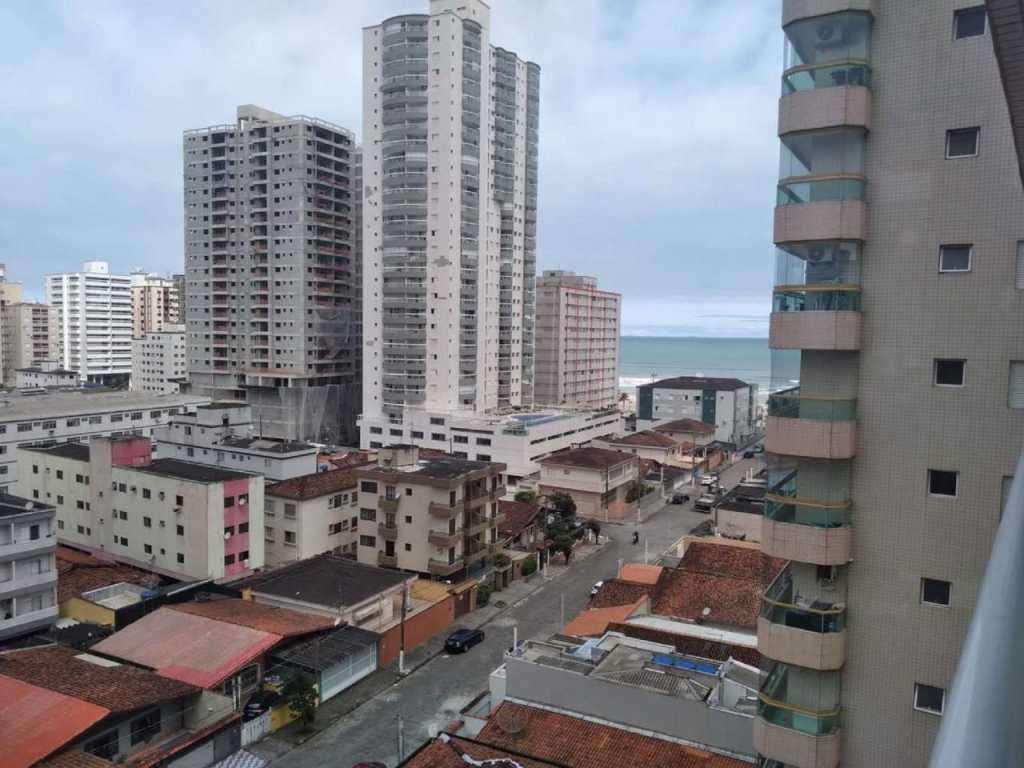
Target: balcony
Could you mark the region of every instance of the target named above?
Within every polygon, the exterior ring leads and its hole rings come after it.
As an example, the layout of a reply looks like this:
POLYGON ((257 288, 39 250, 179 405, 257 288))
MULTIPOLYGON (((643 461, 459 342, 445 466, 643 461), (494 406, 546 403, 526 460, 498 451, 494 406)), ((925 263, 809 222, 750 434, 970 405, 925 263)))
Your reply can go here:
POLYGON ((864 63, 807 67, 790 70, 783 78, 783 90, 792 89, 780 98, 779 106, 778 133, 782 135, 793 132, 843 126, 870 127, 870 115, 871 97, 869 89, 860 83, 833 87, 835 81, 850 77, 863 80, 869 77, 870 71, 864 63))
POLYGON ((758 649, 764 656, 773 660, 813 670, 836 670, 842 667, 846 659, 845 605, 805 598, 795 592, 791 570, 788 566, 776 578, 762 597, 761 615, 758 620, 758 649))
POLYGON ((782 23, 784 27, 794 22, 806 19, 811 19, 828 14, 837 14, 844 11, 863 11, 872 13, 877 5, 877 0, 783 0, 782 23))
POLYGON ((758 695, 757 716, 754 722, 754 746, 760 754, 798 768, 834 768, 838 765, 840 733, 839 724, 839 695, 840 675, 838 671, 823 672, 766 660, 761 673, 767 672, 758 695))
POLYGON ((770 318, 769 346, 774 349, 799 349, 833 351, 855 351, 860 349, 861 333, 860 286, 853 284, 826 284, 822 285, 776 285, 773 301, 773 311, 770 318))
POLYGON ((754 748, 762 756, 796 768, 836 768, 839 764, 840 732, 837 727, 834 732, 821 735, 810 735, 773 721, 782 719, 776 711, 772 710, 762 702, 758 704, 759 716, 754 720, 753 731, 754 748), (760 713, 764 708, 764 716, 760 713))
POLYGON ((397 526, 393 524, 389 525, 383 522, 378 525, 378 534, 384 539, 388 541, 396 541, 398 530, 397 526))
POLYGON ((378 497, 378 509, 385 512, 396 512, 399 505, 400 497, 385 497, 378 497))
POLYGON ((820 565, 846 565, 851 559, 853 531, 849 524, 850 501, 825 501, 799 498, 781 488, 774 488, 765 495, 766 505, 762 523, 761 546, 766 555, 784 559, 820 565))
POLYGON ((382 567, 394 568, 398 568, 398 560, 397 555, 388 555, 383 552, 378 552, 378 565, 382 567))
POLYGON ((442 560, 431 558, 428 562, 428 570, 432 575, 444 577, 449 576, 461 570, 465 567, 464 562, 460 557, 451 562, 446 560, 442 560))
POLYGON ((802 396, 798 387, 771 394, 768 403, 766 450, 772 453, 811 458, 838 459, 849 459, 855 455, 856 422, 856 400, 817 396, 802 396))
MULTIPOLYGON (((775 243, 800 242, 822 240, 848 240, 861 241, 867 239, 867 207, 862 199, 846 199, 806 200, 796 205, 797 199, 789 197, 787 192, 787 203, 778 205, 775 210, 773 238, 775 243)), ((793 194, 800 193, 801 189, 793 189, 793 194)))
POLYGON ((457 502, 453 505, 448 505, 435 502, 430 502, 428 509, 428 513, 432 516, 441 519, 448 520, 453 519, 461 515, 464 509, 463 502, 457 502))
POLYGON ((455 546, 462 538, 464 532, 460 529, 453 532, 430 530, 428 533, 428 542, 432 545, 437 547, 448 548, 455 546))

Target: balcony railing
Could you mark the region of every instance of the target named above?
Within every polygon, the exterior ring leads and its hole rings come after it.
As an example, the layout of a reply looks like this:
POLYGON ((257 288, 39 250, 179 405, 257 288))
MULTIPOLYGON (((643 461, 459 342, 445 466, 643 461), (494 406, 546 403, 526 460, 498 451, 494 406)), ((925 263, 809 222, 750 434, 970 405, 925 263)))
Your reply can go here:
POLYGON ((795 92, 813 90, 824 88, 848 86, 859 86, 870 87, 871 69, 866 61, 850 61, 794 67, 782 75, 782 92, 784 96, 795 92))
POLYGON ((390 525, 382 521, 378 526, 378 532, 380 536, 386 540, 393 541, 397 539, 398 527, 393 524, 390 525))
POLYGON ((391 497, 383 496, 378 498, 378 508, 383 511, 390 512, 394 512, 398 509, 400 497, 391 497))
POLYGON ((434 502, 430 502, 428 509, 429 515, 442 519, 451 519, 462 514, 464 507, 461 501, 451 505, 434 502))
POLYGON ((797 205, 825 201, 864 201, 865 181, 862 177, 836 176, 813 179, 786 179, 779 182, 777 190, 777 206, 797 205))
POLYGON ((794 594, 791 571, 787 568, 779 574, 762 597, 761 616, 772 623, 812 632, 823 633, 837 633, 845 630, 845 606, 817 600, 808 600, 794 594))
POLYGON ((768 415, 772 417, 806 419, 820 421, 850 421, 856 419, 856 399, 851 399, 814 396, 805 397, 801 395, 800 386, 770 394, 768 402, 768 415))
POLYGON ((803 670, 775 662, 769 670, 760 690, 757 710, 759 717, 771 724, 812 736, 824 736, 834 733, 839 727, 840 709, 838 703, 838 672, 822 672, 803 670), (832 689, 835 701, 820 701, 816 706, 787 700, 790 677, 793 673, 808 679, 794 682, 793 688, 809 696, 821 695, 825 700, 829 698, 829 693, 821 693, 817 686, 809 685, 810 680, 826 676, 834 679, 834 685, 824 686, 832 689))
POLYGON ((781 285, 775 287, 773 297, 773 312, 824 311, 828 312, 849 311, 860 311, 860 286, 853 284, 828 284, 824 285, 781 285))
POLYGON ((431 574, 441 576, 448 576, 464 568, 464 562, 460 557, 452 561, 442 560, 431 558, 428 562, 428 569, 431 574))

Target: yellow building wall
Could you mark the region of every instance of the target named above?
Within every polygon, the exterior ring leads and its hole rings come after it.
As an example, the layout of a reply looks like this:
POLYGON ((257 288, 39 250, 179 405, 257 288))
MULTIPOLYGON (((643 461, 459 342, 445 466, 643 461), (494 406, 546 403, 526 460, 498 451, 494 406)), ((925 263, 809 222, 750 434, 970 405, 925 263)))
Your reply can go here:
POLYGON ((63 618, 70 618, 81 622, 92 623, 110 627, 114 626, 115 617, 114 611, 78 597, 74 597, 60 604, 59 609, 59 615, 63 618))

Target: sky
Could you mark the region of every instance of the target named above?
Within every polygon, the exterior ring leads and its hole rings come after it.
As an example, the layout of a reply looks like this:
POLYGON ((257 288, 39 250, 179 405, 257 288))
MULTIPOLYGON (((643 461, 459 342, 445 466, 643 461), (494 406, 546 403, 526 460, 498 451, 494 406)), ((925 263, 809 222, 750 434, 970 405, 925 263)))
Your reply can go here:
MULTIPOLYGON (((623 293, 623 333, 647 335, 766 336, 772 270, 771 219, 779 152, 775 133, 782 52, 779 0, 492 0, 491 41, 541 65, 538 270, 559 268, 597 276, 600 286, 623 293)), ((361 0, 266 2, 259 0, 142 0, 70 2, 8 0, 0 5, 0 180, 0 261, 7 263, 8 279, 24 283, 26 296, 41 298, 44 273, 75 270, 82 260, 108 260, 116 273, 138 268, 163 273, 183 271, 182 130, 233 122, 237 105, 252 102, 281 113, 311 115, 348 127, 361 136, 361 28, 400 13, 426 12, 428 0, 361 0)))

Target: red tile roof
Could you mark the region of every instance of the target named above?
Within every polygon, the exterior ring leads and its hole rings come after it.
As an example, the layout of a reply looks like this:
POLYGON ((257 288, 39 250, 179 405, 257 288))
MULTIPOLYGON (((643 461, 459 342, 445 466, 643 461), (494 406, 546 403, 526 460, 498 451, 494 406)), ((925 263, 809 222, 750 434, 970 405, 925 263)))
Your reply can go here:
POLYGON ((500 533, 502 537, 518 536, 524 530, 533 523, 540 510, 538 506, 516 501, 498 500, 499 512, 505 516, 505 521, 500 528, 500 533))
POLYGON ((637 563, 628 563, 623 565, 618 578, 623 581, 640 584, 655 585, 662 574, 663 568, 660 566, 637 563))
POLYGON ((113 562, 104 561, 87 554, 58 545, 56 556, 58 575, 58 602, 62 603, 86 592, 119 583, 129 583, 139 585, 147 584, 158 585, 160 581, 159 577, 142 570, 113 562))
POLYGON ((72 750, 57 755, 36 765, 36 768, 113 768, 116 764, 80 750, 72 750))
POLYGON ((590 608, 600 608, 630 604, 643 597, 652 595, 656 585, 626 581, 622 579, 606 579, 598 592, 591 600, 590 608))
POLYGON ((35 764, 41 759, 61 748, 110 714, 108 709, 10 677, 0 675, 0 729, 4 734, 2 764, 7 768, 26 768, 35 764))
POLYGON ((376 462, 370 457, 370 453, 366 451, 352 451, 341 456, 331 457, 327 460, 332 464, 339 469, 347 469, 376 462))
MULTIPOLYGON (((478 741, 540 759, 563 764, 572 768, 696 768, 751 768, 748 763, 677 743, 554 712, 542 710, 506 701, 491 715, 478 737, 478 741), (508 728, 508 722, 515 722, 515 728, 508 728)), ((431 763, 421 763, 422 768, 426 768, 431 763)))
POLYGON ((693 419, 684 418, 655 426, 653 429, 660 432, 673 432, 697 434, 711 434, 715 432, 714 425, 693 419))
POLYGON ((578 615, 561 630, 561 634, 572 637, 598 637, 603 636, 610 623, 623 622, 638 608, 645 598, 641 597, 635 603, 601 608, 587 609, 578 615))
POLYGON ((0 674, 108 709, 114 713, 128 712, 144 707, 177 699, 198 692, 197 688, 184 682, 166 679, 147 671, 123 664, 109 666, 88 660, 90 656, 64 646, 45 646, 0 654, 0 674))
POLYGON ((607 469, 631 460, 637 461, 634 455, 612 450, 588 446, 579 448, 563 450, 552 454, 538 461, 540 465, 563 466, 570 466, 593 469, 607 469))
POLYGON ((203 617, 167 607, 163 607, 128 626, 94 646, 95 651, 154 669, 162 677, 185 682, 204 688, 212 688, 258 658, 282 639, 280 635, 203 617))
POLYGON ((760 666, 760 654, 756 649, 743 646, 717 642, 696 637, 677 634, 652 627, 625 623, 613 622, 606 627, 609 632, 617 632, 627 636, 647 641, 673 645, 678 653, 721 661, 732 658, 756 667, 760 666))
POLYGON ((269 486, 265 490, 266 495, 297 500, 306 500, 340 492, 344 490, 355 488, 357 479, 351 471, 339 469, 329 471, 313 473, 282 481, 269 486))
POLYGON ((480 765, 485 763, 490 768, 566 768, 550 762, 529 758, 473 740, 444 734, 426 745, 401 764, 401 768, 465 768, 469 765, 480 765))
POLYGON ((333 621, 326 617, 303 613, 245 600, 231 598, 201 602, 190 602, 166 606, 171 609, 193 615, 250 628, 286 637, 298 636, 333 627, 333 621))
POLYGON ((611 439, 607 442, 612 445, 624 445, 632 447, 641 447, 664 448, 669 449, 679 446, 677 441, 657 431, 649 430, 645 431, 633 433, 624 437, 611 439))

